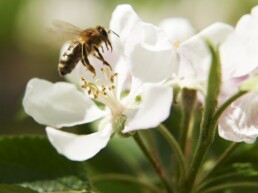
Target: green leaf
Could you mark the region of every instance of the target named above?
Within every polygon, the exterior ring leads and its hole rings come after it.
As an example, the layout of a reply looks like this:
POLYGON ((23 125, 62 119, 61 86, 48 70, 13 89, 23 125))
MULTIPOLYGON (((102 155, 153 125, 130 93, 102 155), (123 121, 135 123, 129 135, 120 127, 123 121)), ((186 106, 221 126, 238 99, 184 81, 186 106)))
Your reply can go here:
POLYGON ((37 193, 37 192, 27 188, 22 187, 17 185, 1 184, 0 185, 0 193, 37 193))
POLYGON ((202 133, 206 135, 214 137, 212 136, 215 134, 211 135, 210 134, 211 132, 209 126, 211 119, 212 118, 217 107, 219 92, 220 94, 221 80, 221 68, 220 57, 216 48, 215 50, 211 44, 212 43, 207 42, 208 45, 212 56, 212 60, 210 69, 209 74, 207 90, 207 95, 205 98, 205 102, 203 119, 202 126, 203 127, 205 132, 202 133))
POLYGON ((91 190, 87 177, 84 165, 82 162, 73 162, 58 154, 45 137, 33 136, 20 136, 16 137, 0 137, 0 183, 17 184, 21 184, 24 186, 40 192, 63 191, 71 191, 75 190, 81 192, 91 190))
POLYGON ((255 75, 251 77, 247 80, 243 82, 240 86, 240 91, 246 91, 244 92, 254 91, 258 91, 258 74, 255 75))
MULTIPOLYGON (((258 180, 258 143, 250 144, 246 144, 242 143, 228 159, 225 163, 216 169, 216 170, 210 178, 205 179, 205 182, 201 185, 200 189, 205 190, 213 189, 215 190, 219 187, 225 187, 224 191, 225 190, 235 190, 232 192, 240 193, 244 191, 247 192, 257 192, 258 180), (232 186, 226 188, 227 183, 232 186)), ((220 192, 222 191, 217 191, 220 192)))

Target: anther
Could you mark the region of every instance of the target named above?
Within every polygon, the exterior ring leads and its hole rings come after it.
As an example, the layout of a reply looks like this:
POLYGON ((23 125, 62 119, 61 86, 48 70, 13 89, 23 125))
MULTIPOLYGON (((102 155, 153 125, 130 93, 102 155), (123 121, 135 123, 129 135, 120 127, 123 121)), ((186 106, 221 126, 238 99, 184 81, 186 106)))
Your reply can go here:
POLYGON ((174 44, 175 48, 179 48, 180 44, 180 42, 178 40, 174 42, 174 44))
POLYGON ((114 75, 111 75, 110 79, 111 83, 114 83, 114 75))

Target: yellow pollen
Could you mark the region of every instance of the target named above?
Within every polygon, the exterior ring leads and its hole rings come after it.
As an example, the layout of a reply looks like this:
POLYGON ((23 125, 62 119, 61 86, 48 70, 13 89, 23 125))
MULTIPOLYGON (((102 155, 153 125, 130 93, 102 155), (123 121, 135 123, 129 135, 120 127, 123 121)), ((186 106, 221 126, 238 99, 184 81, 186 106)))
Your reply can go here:
POLYGON ((180 42, 178 40, 174 42, 174 46, 175 48, 179 48, 180 44, 180 42))
POLYGON ((113 84, 114 82, 114 80, 115 76, 113 75, 111 75, 110 80, 113 84))
POLYGON ((116 79, 118 75, 118 73, 112 73, 112 71, 108 68, 100 68, 101 72, 104 76, 105 77, 105 81, 104 82, 100 79, 94 79, 94 82, 89 82, 83 77, 82 76, 80 77, 83 83, 82 83, 81 87, 85 89, 87 89, 87 94, 91 96, 95 99, 99 98, 99 100, 106 100, 110 97, 115 97, 116 99, 116 93, 114 92, 116 88, 116 79))

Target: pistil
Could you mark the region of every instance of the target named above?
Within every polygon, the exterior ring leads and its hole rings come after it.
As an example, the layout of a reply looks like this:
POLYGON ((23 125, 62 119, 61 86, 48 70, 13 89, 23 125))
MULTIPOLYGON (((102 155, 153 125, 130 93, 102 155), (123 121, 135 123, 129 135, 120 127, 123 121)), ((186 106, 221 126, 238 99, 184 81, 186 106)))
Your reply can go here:
POLYGON ((99 79, 95 79, 95 81, 94 82, 90 82, 85 79, 85 78, 81 76, 81 79, 83 83, 81 87, 87 90, 87 94, 92 97, 96 100, 108 106, 112 113, 113 117, 115 117, 121 115, 124 109, 123 105, 122 105, 118 99, 117 94, 117 89, 116 91, 117 85, 117 81, 118 73, 112 73, 109 68, 102 68, 100 72, 104 74, 105 82, 101 82, 99 79))

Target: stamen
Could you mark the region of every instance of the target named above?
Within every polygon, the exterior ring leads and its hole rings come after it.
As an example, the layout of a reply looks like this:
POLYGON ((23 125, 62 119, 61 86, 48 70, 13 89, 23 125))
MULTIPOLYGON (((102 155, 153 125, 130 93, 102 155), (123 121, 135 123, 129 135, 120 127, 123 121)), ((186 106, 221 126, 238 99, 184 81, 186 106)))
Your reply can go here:
POLYGON ((81 87, 85 89, 87 94, 94 99, 104 104, 108 107, 109 107, 114 117, 115 116, 121 115, 121 114, 124 108, 123 106, 118 99, 116 90, 117 86, 117 81, 118 73, 113 73, 110 69, 109 67, 105 68, 104 67, 100 69, 100 73, 104 76, 104 80, 100 79, 95 79, 95 77, 93 82, 88 81, 83 77, 81 76, 82 83, 81 87))
POLYGON ((110 80, 113 84, 114 82, 114 80, 115 76, 113 75, 111 75, 110 80))
POLYGON ((116 106, 115 104, 116 104, 117 97, 116 94, 116 79, 118 75, 118 73, 112 73, 112 71, 108 67, 106 68, 102 68, 100 69, 101 73, 103 73, 105 80, 106 81, 102 82, 101 79, 94 79, 94 82, 87 82, 85 78, 81 76, 82 83, 81 87, 85 89, 87 89, 87 94, 93 98, 98 100, 100 102, 107 105, 110 108, 114 110, 111 111, 118 111, 116 110, 115 109, 119 106, 118 110, 121 108, 120 105, 116 106), (115 105, 115 107, 113 107, 114 105, 115 105))
POLYGON ((174 46, 175 48, 179 48, 180 44, 180 42, 178 40, 174 42, 174 46))

